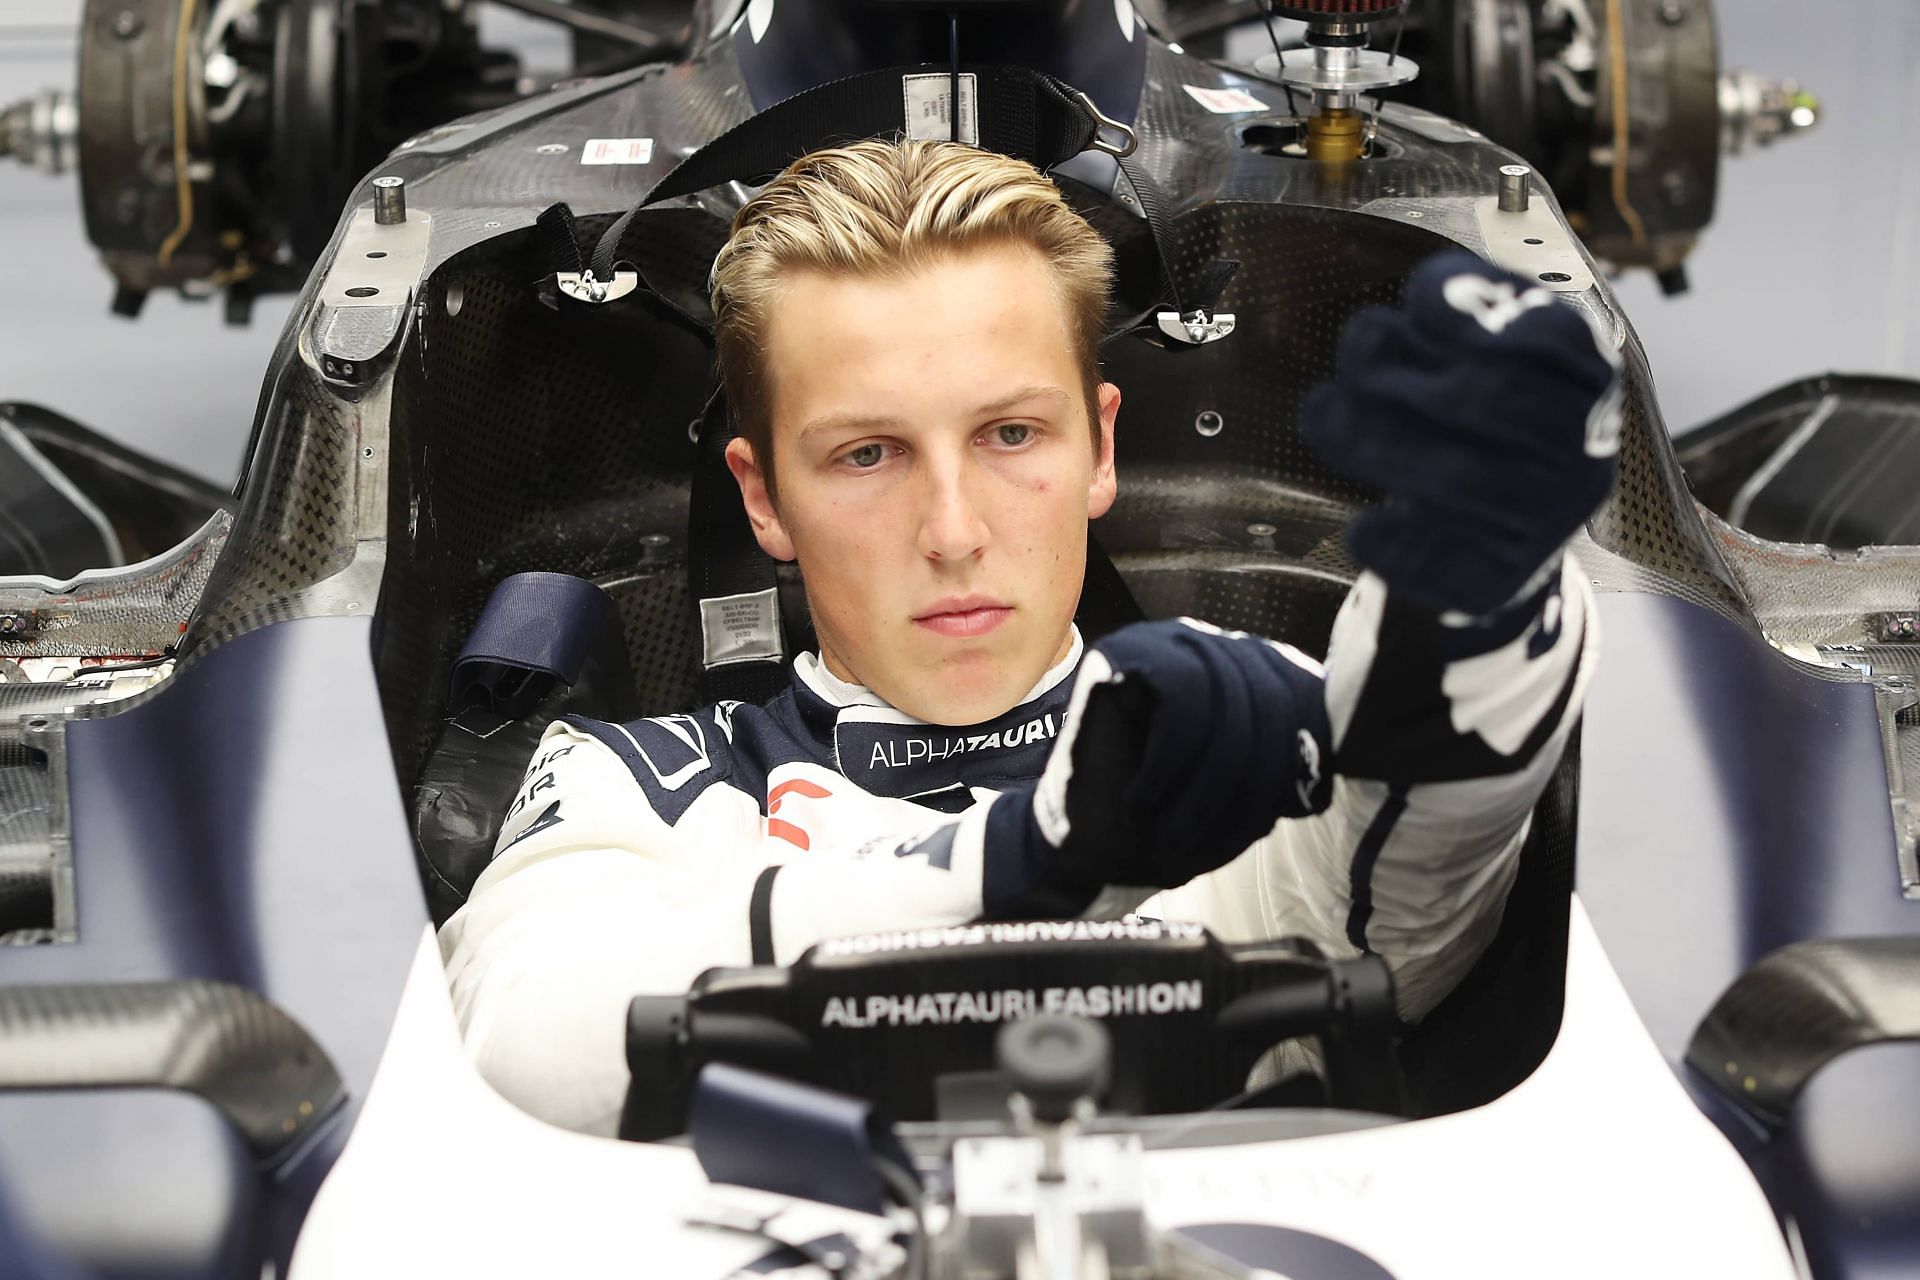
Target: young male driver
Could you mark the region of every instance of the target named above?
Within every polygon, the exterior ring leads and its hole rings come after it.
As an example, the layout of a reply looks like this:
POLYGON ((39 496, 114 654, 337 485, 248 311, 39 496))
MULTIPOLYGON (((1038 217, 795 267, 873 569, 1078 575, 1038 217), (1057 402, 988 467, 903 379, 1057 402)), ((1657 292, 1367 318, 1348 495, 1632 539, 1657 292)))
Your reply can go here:
POLYGON ((1402 1015, 1420 1017, 1460 979, 1497 927, 1529 816, 1574 720, 1595 644, 1586 585, 1562 565, 1562 545, 1607 492, 1617 425, 1613 360, 1577 312, 1461 253, 1430 262, 1411 281, 1404 312, 1364 312, 1347 329, 1337 377, 1302 412, 1309 438, 1333 464, 1388 496, 1348 533, 1363 572, 1336 621, 1325 671, 1281 644, 1178 621, 1130 627, 1087 649, 1072 623, 1083 581, 1087 524, 1114 502, 1117 390, 1095 361, 1111 266, 1110 250, 1031 166, 955 143, 866 143, 803 157, 741 210, 713 274, 720 369, 742 432, 727 454, 761 546, 801 565, 820 650, 797 659, 791 688, 764 707, 732 704, 622 726, 575 719, 549 727, 470 901, 441 932, 456 1008, 477 1066, 507 1097, 554 1123, 612 1133, 623 1098, 623 1012, 633 994, 679 992, 709 966, 792 960, 818 940, 847 933, 1086 912, 1106 885, 1168 889, 1140 911, 1202 922, 1227 940, 1303 934, 1333 953, 1378 952, 1395 970, 1402 1015))

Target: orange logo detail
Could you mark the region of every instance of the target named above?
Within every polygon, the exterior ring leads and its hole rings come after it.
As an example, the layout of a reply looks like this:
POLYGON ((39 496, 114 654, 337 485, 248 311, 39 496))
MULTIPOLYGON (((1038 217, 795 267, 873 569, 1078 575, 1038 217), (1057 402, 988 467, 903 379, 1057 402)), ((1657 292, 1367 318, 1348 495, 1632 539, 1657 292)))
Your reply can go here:
POLYGON ((810 848, 809 837, 803 829, 787 821, 775 817, 783 800, 790 794, 812 799, 829 798, 832 793, 824 787, 803 779, 794 779, 776 787, 767 795, 768 835, 786 840, 804 851, 810 848))

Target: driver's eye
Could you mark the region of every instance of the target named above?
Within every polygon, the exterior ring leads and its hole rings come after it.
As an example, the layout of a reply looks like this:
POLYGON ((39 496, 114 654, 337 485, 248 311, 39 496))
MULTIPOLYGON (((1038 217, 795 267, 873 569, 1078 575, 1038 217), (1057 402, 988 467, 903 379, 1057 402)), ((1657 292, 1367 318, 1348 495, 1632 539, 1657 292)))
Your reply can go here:
POLYGON ((846 456, 848 462, 857 469, 870 469, 877 466, 884 460, 885 452, 883 445, 875 443, 868 443, 857 447, 849 452, 846 456))
POLYGON ((1000 443, 1009 446, 1017 446, 1026 443, 1032 433, 1032 429, 1028 424, 1018 423, 1005 423, 996 428, 1000 443))

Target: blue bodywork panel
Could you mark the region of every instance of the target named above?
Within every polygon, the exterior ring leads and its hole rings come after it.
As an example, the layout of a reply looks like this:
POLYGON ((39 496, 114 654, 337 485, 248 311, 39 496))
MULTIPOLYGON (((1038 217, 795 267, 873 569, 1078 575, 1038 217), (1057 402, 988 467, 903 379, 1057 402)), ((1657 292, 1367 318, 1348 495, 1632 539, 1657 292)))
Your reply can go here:
MULTIPOLYGON (((1655 1040, 1679 1071, 1692 1033, 1723 990, 1764 954, 1798 940, 1920 933, 1920 904, 1902 896, 1878 711, 1870 684, 1827 680, 1796 667, 1746 628, 1674 596, 1601 594, 1602 656, 1583 725, 1577 889, 1613 964, 1655 1040)), ((1822 1276, 1867 1276, 1920 1255, 1920 1106, 1914 1105, 1920 1046, 1891 1044, 1844 1055, 1815 1077, 1784 1128, 1773 1132, 1697 1080, 1687 1081, 1704 1109, 1738 1145, 1822 1276)))
POLYGON ((346 1084, 347 1106, 274 1169, 258 1169, 218 1113, 195 1097, 154 1092, 0 1094, 0 1171, 19 1230, 103 1274, 205 1276, 233 1274, 233 1262, 263 1249, 283 1267, 298 1225, 364 1099, 427 919, 371 666, 369 618, 312 618, 275 624, 222 644, 139 705, 119 714, 67 725, 78 942, 0 949, 0 984, 216 979, 251 987, 293 1016, 324 1048, 346 1084), (144 1257, 127 1256, 120 1238, 146 1241, 144 1257), (149 1235, 141 1224, 159 1214, 166 1227, 149 1235))

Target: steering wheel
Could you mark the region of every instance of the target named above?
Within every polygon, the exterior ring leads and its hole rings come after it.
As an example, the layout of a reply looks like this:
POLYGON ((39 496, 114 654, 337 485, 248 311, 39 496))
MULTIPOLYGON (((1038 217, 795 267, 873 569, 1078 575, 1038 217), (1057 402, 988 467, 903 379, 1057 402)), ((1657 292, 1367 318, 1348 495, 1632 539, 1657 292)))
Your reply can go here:
POLYGON ((1113 1045, 1105 1111, 1148 1115, 1204 1109, 1241 1092, 1256 1061, 1273 1045, 1297 1036, 1317 1035, 1325 1055, 1327 1104, 1360 1110, 1395 1111, 1384 1063, 1396 1024, 1391 976, 1377 956, 1333 961, 1303 940, 1224 945, 1196 924, 1132 920, 987 923, 830 939, 791 965, 709 969, 684 996, 637 996, 628 1010, 627 1056, 632 1078, 620 1136, 646 1141, 682 1132, 694 1078, 707 1062, 731 1063, 867 1098, 897 1120, 953 1119, 966 1098, 1007 1091, 995 1071, 994 1041, 1004 1024, 1041 1015, 1094 1018, 1104 1024, 1113 1045))

